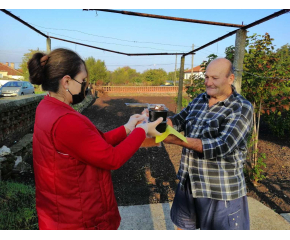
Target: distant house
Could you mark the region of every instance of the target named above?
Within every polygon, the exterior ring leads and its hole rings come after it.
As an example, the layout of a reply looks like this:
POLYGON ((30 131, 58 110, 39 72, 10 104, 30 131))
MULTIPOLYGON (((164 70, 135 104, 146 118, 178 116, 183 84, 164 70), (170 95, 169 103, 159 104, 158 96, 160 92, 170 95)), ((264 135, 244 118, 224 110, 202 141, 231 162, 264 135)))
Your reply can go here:
POLYGON ((11 80, 24 80, 23 74, 21 70, 19 70, 15 69, 14 64, 12 62, 10 67, 8 62, 5 63, 7 64, 0 63, 0 79, 11 80))
MULTIPOLYGON (((199 66, 197 66, 193 68, 193 75, 196 75, 203 76, 202 68, 199 66)), ((184 71, 184 79, 190 79, 191 73, 191 69, 184 71)))

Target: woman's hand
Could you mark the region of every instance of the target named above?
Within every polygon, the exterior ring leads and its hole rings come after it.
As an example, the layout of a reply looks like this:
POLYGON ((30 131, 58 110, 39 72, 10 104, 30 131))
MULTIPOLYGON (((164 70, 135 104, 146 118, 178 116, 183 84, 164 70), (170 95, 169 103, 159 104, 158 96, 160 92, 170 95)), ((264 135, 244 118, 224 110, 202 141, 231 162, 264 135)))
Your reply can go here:
POLYGON ((148 108, 144 108, 144 109, 141 114, 143 115, 147 115, 145 116, 149 117, 149 112, 148 108))
POLYGON ((162 122, 163 120, 163 118, 161 117, 159 118, 155 121, 153 122, 148 122, 139 124, 135 127, 139 127, 144 129, 147 135, 149 135, 151 137, 155 137, 163 134, 161 133, 156 130, 156 126, 162 122))
POLYGON ((138 114, 135 114, 131 116, 129 120, 124 126, 126 130, 127 134, 128 134, 134 130, 138 122, 143 121, 146 119, 146 116, 138 114))

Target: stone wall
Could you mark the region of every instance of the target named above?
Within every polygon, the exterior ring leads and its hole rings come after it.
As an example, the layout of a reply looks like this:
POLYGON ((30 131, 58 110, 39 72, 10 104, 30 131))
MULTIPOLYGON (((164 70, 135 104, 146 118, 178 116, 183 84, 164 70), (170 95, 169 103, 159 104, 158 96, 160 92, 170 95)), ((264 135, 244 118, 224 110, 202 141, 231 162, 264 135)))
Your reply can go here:
MULTIPOLYGON (((28 133, 32 133, 35 119, 35 112, 38 105, 40 101, 44 98, 45 94, 41 94, 37 95, 30 95, 12 98, 6 99, 0 99, 0 147, 4 145, 10 147, 13 143, 21 138, 28 133)), ((88 95, 82 103, 72 106, 76 111, 81 112, 95 102, 97 96, 88 95)))
MULTIPOLYGON (((0 182, 1 180, 1 174, 3 180, 12 179, 33 175, 33 159, 32 152, 33 128, 35 117, 35 111, 38 104, 43 99, 44 95, 31 95, 19 98, 10 98, 7 100, 0 99, 0 134, 1 138, 0 147, 0 182), (2 149, 8 149, 8 152, 2 154, 2 149)), ((89 107, 96 101, 97 97, 96 95, 88 95, 81 103, 73 106, 74 109, 80 113, 85 109, 89 107)))
POLYGON ((44 94, 40 95, 30 95, 6 99, 0 101, 0 147, 3 145, 10 146, 16 141, 18 140, 26 134, 32 131, 34 123, 36 107, 37 107, 39 103, 43 98, 44 94))

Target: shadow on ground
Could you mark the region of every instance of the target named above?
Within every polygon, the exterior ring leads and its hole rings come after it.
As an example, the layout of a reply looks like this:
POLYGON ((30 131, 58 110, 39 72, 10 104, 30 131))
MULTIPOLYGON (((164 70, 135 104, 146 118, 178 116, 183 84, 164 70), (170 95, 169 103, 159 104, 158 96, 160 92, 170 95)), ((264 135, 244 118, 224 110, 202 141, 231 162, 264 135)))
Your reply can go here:
MULTIPOLYGON (((164 146, 162 144, 161 147, 145 148, 141 148, 135 153, 133 157, 126 162, 121 168, 112 172, 112 176, 116 198, 119 206, 135 205, 139 205, 155 203, 165 203, 173 200, 175 191, 177 185, 176 178, 176 172, 171 160, 164 146)), ((94 105, 82 112, 82 114, 88 117, 100 130, 105 132, 113 129, 125 124, 131 115, 142 112, 144 108, 131 108, 126 106, 125 103, 132 103, 140 102, 136 99, 132 98, 123 98, 113 99, 104 97, 97 100, 94 105)), ((168 115, 173 115, 172 110, 168 115)), ((148 102, 152 104, 157 102, 148 102)))
MULTIPOLYGON (((134 205, 169 202, 173 200, 176 187, 177 186, 176 173, 179 167, 181 148, 174 145, 164 144, 160 148, 156 147, 147 149, 142 148, 137 151, 134 156, 119 169, 112 172, 115 193, 119 206, 134 205)), ((290 150, 289 152, 290 143, 289 139, 285 140, 279 138, 273 135, 265 124, 261 123, 259 142, 261 152, 267 153, 267 163, 268 167, 265 170, 266 179, 260 181, 258 186, 254 186, 247 178, 248 197, 249 195, 279 213, 284 212, 290 212, 290 197, 289 180, 290 166, 289 162, 290 150)), ((147 97, 143 96, 133 97, 111 97, 105 96, 98 99, 95 104, 83 112, 101 131, 109 131, 126 123, 131 115, 142 112, 143 108, 130 108, 125 106, 125 103, 143 102, 144 103, 164 103, 170 110, 169 115, 173 115, 176 110, 176 105, 173 97, 147 97)))

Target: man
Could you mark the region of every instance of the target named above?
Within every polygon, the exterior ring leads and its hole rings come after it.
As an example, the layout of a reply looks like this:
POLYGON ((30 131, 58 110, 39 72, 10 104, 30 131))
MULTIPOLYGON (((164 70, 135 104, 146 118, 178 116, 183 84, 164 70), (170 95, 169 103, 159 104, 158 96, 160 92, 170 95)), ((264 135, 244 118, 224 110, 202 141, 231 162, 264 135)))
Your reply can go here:
POLYGON ((247 139, 251 131, 253 110, 251 103, 237 93, 233 85, 234 77, 232 64, 228 59, 220 58, 212 61, 208 66, 205 73, 205 80, 206 92, 199 95, 184 109, 179 113, 168 119, 167 123, 175 128, 179 132, 184 131, 188 144, 182 141, 173 135, 169 135, 163 142, 183 146, 180 167, 177 176, 180 182, 177 188, 174 201, 171 210, 171 219, 178 229, 197 229, 206 230, 229 229, 249 229, 249 216, 245 180, 243 172, 243 165, 246 159, 247 151, 247 139))

